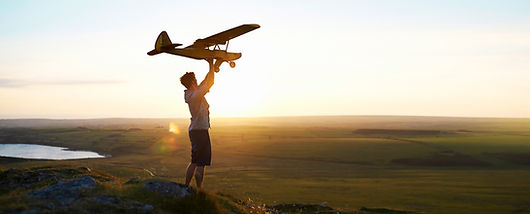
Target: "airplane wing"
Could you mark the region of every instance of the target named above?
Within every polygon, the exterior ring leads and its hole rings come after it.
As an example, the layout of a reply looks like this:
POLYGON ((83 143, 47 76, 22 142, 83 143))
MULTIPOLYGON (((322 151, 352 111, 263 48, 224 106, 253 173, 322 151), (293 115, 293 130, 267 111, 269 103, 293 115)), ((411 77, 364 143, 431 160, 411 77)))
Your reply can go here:
POLYGON ((185 47, 188 48, 198 48, 202 49, 215 45, 220 44, 224 44, 229 40, 256 29, 260 27, 258 24, 246 24, 221 32, 203 39, 197 39, 192 45, 185 47))

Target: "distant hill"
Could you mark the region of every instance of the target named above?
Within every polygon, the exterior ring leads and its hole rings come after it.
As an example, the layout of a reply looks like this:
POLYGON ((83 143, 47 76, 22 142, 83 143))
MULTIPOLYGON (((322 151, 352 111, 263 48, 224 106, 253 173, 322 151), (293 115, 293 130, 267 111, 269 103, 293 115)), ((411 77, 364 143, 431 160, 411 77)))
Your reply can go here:
MULTIPOLYGON (((469 129, 476 131, 502 128, 502 131, 521 131, 530 132, 530 118, 481 118, 447 117, 407 116, 287 116, 283 117, 229 118, 211 118, 212 128, 223 126, 251 126, 262 127, 271 126, 278 127, 287 126, 291 127, 295 126, 306 127, 326 127, 352 129, 406 129, 427 130, 431 129, 438 130, 457 130, 465 131, 469 129)), ((127 128, 136 127, 140 128, 144 127, 149 128, 159 127, 167 128, 169 123, 172 122, 182 127, 186 127, 189 123, 189 118, 104 118, 102 119, 0 119, 0 128, 31 127, 37 128, 52 127, 75 127, 108 128, 127 128)))
POLYGON ((167 126, 169 122, 184 123, 190 119, 179 118, 173 119, 169 118, 159 119, 131 118, 106 118, 102 119, 0 119, 0 128, 13 128, 17 127, 32 128, 57 127, 89 127, 93 128, 96 127, 107 128, 138 127, 146 127, 167 126))

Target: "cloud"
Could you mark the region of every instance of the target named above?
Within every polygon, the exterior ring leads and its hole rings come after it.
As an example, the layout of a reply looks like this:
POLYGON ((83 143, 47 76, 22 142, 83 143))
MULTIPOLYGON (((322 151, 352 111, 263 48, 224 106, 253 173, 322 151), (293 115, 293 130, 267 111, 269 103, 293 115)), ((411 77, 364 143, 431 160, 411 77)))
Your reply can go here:
POLYGON ((13 88, 22 87, 26 85, 27 85, 26 81, 21 80, 17 80, 7 79, 0 78, 0 88, 13 88))
POLYGON ((118 84, 123 83, 123 81, 117 80, 72 80, 50 81, 30 81, 26 80, 14 79, 0 78, 0 88, 15 88, 31 86, 40 85, 97 85, 118 84))
POLYGON ((37 84, 44 85, 92 85, 111 84, 118 84, 123 83, 123 81, 115 80, 68 80, 66 81, 56 81, 40 82, 37 84))

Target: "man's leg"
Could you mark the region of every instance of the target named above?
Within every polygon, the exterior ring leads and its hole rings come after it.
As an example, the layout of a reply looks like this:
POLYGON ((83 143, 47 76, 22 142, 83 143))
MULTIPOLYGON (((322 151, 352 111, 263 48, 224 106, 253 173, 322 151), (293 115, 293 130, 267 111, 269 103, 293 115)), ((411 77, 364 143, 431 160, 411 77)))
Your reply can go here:
POLYGON ((202 185, 204 176, 205 167, 203 166, 197 166, 196 172, 195 174, 196 184, 199 189, 202 189, 202 185))
POLYGON ((193 176, 197 166, 196 165, 195 163, 190 163, 188 167, 187 166, 186 176, 186 180, 185 185, 189 186, 189 184, 193 176))

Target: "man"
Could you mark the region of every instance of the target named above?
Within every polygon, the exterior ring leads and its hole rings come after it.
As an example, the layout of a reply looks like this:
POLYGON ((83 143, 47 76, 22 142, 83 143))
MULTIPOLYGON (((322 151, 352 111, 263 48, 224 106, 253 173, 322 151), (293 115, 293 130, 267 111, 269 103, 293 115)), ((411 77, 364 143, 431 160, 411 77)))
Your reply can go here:
POLYGON ((191 143, 191 161, 186 170, 186 180, 185 184, 188 186, 194 174, 197 187, 201 190, 204 177, 205 166, 209 166, 211 163, 211 144, 208 129, 210 128, 209 119, 209 105, 204 96, 209 90, 214 83, 214 72, 219 70, 219 66, 223 62, 217 59, 214 65, 213 59, 207 59, 209 66, 209 71, 203 81, 198 85, 194 72, 188 72, 180 78, 181 83, 186 87, 185 94, 185 102, 188 104, 191 115, 191 122, 189 128, 189 136, 191 143))

